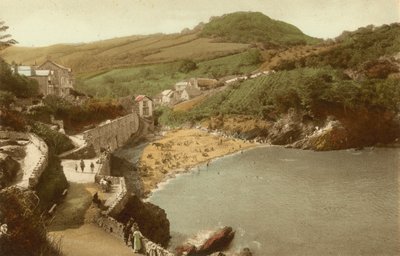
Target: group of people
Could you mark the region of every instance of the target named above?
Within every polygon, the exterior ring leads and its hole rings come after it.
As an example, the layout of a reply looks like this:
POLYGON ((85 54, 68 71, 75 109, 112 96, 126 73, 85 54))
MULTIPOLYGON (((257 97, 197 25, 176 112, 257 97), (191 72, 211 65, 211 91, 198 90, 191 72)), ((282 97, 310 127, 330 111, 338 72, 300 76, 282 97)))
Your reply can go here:
POLYGON ((124 238, 125 243, 127 246, 131 246, 134 252, 137 253, 141 251, 142 247, 142 243, 141 239, 142 235, 139 230, 137 223, 134 222, 132 218, 131 218, 123 228, 124 238))
MULTIPOLYGON (((85 166, 85 164, 82 158, 80 161, 81 172, 84 172, 85 166)), ((93 162, 91 162, 90 166, 92 174, 94 172, 94 168, 95 166, 93 162)), ((79 164, 75 163, 75 171, 78 172, 78 165, 79 164)))
POLYGON ((111 190, 111 186, 112 184, 111 180, 103 177, 103 178, 100 179, 99 183, 103 192, 109 192, 111 190))

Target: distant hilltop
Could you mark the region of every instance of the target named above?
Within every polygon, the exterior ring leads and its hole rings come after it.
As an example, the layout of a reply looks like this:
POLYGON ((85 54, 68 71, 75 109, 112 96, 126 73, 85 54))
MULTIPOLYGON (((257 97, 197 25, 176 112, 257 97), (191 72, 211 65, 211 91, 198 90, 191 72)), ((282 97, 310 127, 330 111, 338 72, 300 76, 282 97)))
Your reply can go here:
POLYGON ((209 37, 218 39, 223 41, 241 43, 257 43, 272 44, 276 45, 281 44, 288 45, 311 44, 320 42, 323 40, 314 38, 304 34, 302 31, 293 25, 282 21, 272 19, 260 12, 237 12, 217 17, 212 17, 209 23, 205 24, 199 35, 202 37, 209 37))

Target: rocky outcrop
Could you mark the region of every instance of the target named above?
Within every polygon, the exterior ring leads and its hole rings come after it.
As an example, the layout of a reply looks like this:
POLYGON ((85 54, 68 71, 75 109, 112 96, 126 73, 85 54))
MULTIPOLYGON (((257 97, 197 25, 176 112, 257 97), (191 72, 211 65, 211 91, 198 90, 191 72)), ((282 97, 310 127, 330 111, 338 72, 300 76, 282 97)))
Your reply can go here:
POLYGON ((10 156, 2 153, 0 153, 0 189, 1 189, 9 185, 10 185, 17 175, 20 169, 20 167, 19 163, 10 156))
POLYGON ((378 109, 380 108, 360 108, 352 111, 333 106, 321 106, 318 114, 312 115, 304 111, 297 111, 293 109, 289 109, 288 113, 281 116, 274 121, 270 120, 268 125, 264 123, 268 121, 261 121, 255 118, 252 123, 248 119, 251 117, 244 117, 246 121, 240 121, 241 117, 215 117, 210 121, 209 128, 218 127, 226 133, 235 137, 269 143, 275 145, 284 145, 288 147, 316 150, 318 151, 333 150, 371 146, 378 144, 390 144, 400 137, 400 116, 393 111, 378 109), (235 119, 235 128, 233 131, 227 124, 231 119, 235 119), (253 132, 248 138, 249 131, 253 132), (240 125, 246 123, 245 127, 240 125), (253 125, 253 130, 249 125, 253 125), (335 113, 330 115, 327 113, 335 113))
POLYGON ((175 250, 177 255, 184 255, 203 256, 212 254, 223 250, 227 248, 233 239, 235 234, 235 233, 231 227, 224 227, 214 233, 207 239, 203 242, 201 246, 197 247, 191 244, 185 244, 176 248, 175 250))
POLYGON ((143 235, 152 241, 165 247, 168 243, 170 238, 170 224, 166 214, 164 210, 157 206, 153 204, 148 202, 143 202, 138 196, 134 195, 129 198, 127 203, 122 211, 116 218, 120 223, 126 223, 131 217, 138 225, 143 235))
POLYGON ((225 227, 220 230, 216 232, 208 239, 205 242, 202 246, 198 248, 197 253, 197 255, 207 255, 212 253, 218 251, 225 249, 230 243, 233 240, 235 233, 232 228, 233 227, 225 227))

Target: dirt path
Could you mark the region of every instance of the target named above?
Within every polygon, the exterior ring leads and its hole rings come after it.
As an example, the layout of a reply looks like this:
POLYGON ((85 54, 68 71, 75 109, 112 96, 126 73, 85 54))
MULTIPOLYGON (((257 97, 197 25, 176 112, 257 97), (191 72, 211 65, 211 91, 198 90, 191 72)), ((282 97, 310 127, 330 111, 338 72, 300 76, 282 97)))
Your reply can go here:
POLYGON ((56 212, 56 216, 49 227, 49 234, 51 237, 61 239, 61 249, 66 256, 115 256, 135 255, 131 249, 124 245, 123 241, 106 232, 95 224, 94 220, 99 213, 98 209, 92 205, 92 195, 98 191, 100 199, 105 199, 110 195, 101 193, 97 184, 91 183, 70 183, 68 194, 64 201, 59 207, 56 212))
POLYGON ((96 224, 84 224, 78 228, 72 229, 67 229, 62 231, 50 232, 53 237, 62 238, 61 248, 65 256, 126 256, 139 255, 141 254, 136 254, 128 247, 124 245, 122 241, 99 228, 96 224))

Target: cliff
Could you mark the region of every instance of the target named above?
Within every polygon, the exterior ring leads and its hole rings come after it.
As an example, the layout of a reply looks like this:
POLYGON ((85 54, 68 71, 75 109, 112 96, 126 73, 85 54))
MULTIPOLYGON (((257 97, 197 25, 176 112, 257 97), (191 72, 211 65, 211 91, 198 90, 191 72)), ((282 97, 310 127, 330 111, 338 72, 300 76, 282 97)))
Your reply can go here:
POLYGON ((228 134, 244 139, 268 143, 275 145, 284 145, 290 147, 315 150, 320 151, 373 146, 377 144, 388 144, 400 137, 400 118, 395 112, 378 109, 358 109, 358 111, 346 111, 335 109, 336 115, 328 115, 312 116, 308 113, 304 111, 297 111, 292 109, 286 114, 282 115, 275 121, 268 121, 246 116, 221 116, 209 119, 210 121, 203 123, 210 129, 219 129, 223 130, 228 134))
POLYGON ((116 220, 121 223, 126 223, 131 217, 137 223, 143 235, 155 243, 165 246, 168 244, 170 237, 170 223, 164 210, 154 204, 147 202, 143 202, 140 198, 142 195, 142 180, 139 173, 136 169, 134 165, 125 159, 112 155, 111 160, 111 174, 125 177, 127 191, 129 195, 127 202, 121 212, 115 216, 116 220))

